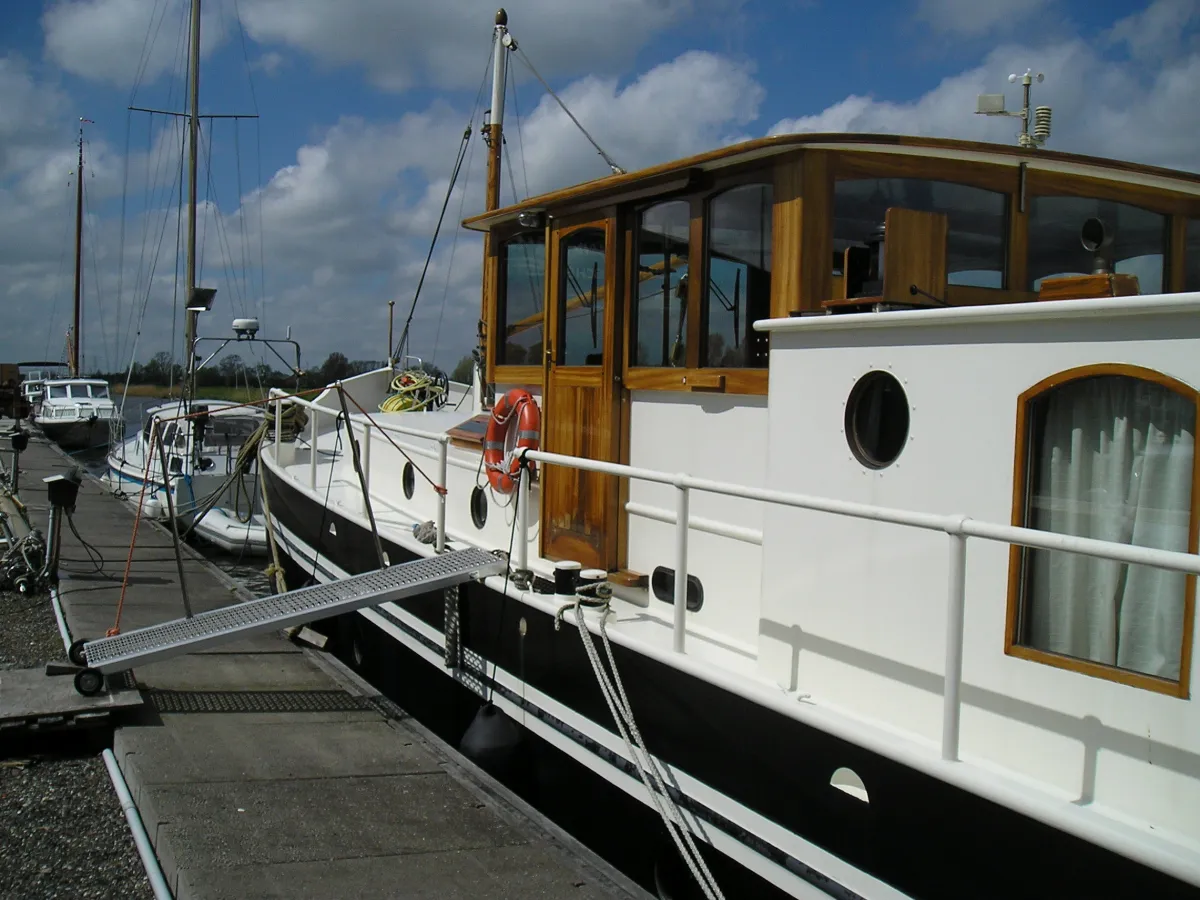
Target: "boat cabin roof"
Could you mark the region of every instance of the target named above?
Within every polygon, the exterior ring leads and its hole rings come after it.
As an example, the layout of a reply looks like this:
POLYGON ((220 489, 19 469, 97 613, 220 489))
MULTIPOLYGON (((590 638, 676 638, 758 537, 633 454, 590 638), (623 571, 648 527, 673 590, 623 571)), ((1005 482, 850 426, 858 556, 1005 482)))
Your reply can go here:
POLYGON ((964 140, 889 134, 808 133, 778 135, 750 140, 624 174, 607 176, 540 195, 463 221, 464 228, 486 232, 496 226, 514 223, 520 211, 540 208, 555 215, 556 211, 610 202, 620 202, 684 189, 703 173, 765 161, 787 153, 806 150, 832 150, 861 154, 880 153, 1064 172, 1122 181, 1153 189, 1193 194, 1200 212, 1200 174, 1149 165, 1059 151, 964 140))
POLYGON ((85 385, 108 386, 108 382, 102 379, 74 378, 54 378, 47 379, 43 382, 45 386, 70 385, 85 385))

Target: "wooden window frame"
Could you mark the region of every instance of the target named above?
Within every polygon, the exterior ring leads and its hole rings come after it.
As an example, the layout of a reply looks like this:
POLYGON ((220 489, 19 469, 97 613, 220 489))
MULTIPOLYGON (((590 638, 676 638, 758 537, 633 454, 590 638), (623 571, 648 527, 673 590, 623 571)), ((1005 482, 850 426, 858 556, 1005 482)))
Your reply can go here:
MULTIPOLYGON (((1025 558, 1030 549, 1010 544, 1004 650, 1006 655, 1130 686, 1185 699, 1189 697, 1196 581, 1196 575, 1186 574, 1179 681, 1175 681, 1017 643, 1017 626, 1025 591, 1025 558)), ((1026 528, 1030 447, 1032 432, 1030 414, 1035 402, 1056 388, 1086 378, 1098 376, 1123 376, 1160 385, 1192 401, 1195 409, 1195 427, 1200 427, 1200 391, 1178 380, 1155 370, 1128 364, 1111 363, 1077 367, 1054 374, 1027 389, 1018 397, 1014 458, 1012 525, 1026 528)), ((1194 453, 1192 473, 1188 552, 1196 554, 1200 533, 1200 453, 1194 453)))
MULTIPOLYGON (((624 229, 628 236, 630 248, 626 270, 625 310, 626 334, 623 364, 623 386, 629 390, 669 390, 691 392, 767 395, 768 367, 703 367, 699 365, 701 330, 707 318, 701 314, 707 294, 703 278, 689 278, 688 291, 687 349, 686 366, 631 366, 637 283, 637 235, 642 212, 661 203, 683 200, 690 206, 688 253, 689 271, 706 266, 708 246, 707 210, 712 198, 732 188, 749 185, 765 185, 772 188, 772 269, 779 253, 774 239, 776 166, 756 163, 727 169, 695 179, 696 183, 687 190, 656 196, 629 209, 624 229)), ((773 309, 775 290, 772 270, 772 299, 768 309, 773 309)))
POLYGON ((546 346, 547 304, 553 295, 553 287, 549 282, 549 254, 550 226, 548 221, 543 233, 544 260, 543 265, 543 360, 535 364, 510 365, 497 363, 504 336, 500 334, 500 304, 506 301, 506 272, 502 250, 507 243, 530 229, 497 229, 487 235, 488 256, 484 279, 485 295, 488 299, 486 325, 488 338, 486 342, 487 352, 486 378, 489 383, 534 385, 541 386, 543 382, 544 364, 544 350, 546 346))
POLYGON ((832 247, 837 182, 884 178, 899 178, 951 183, 1001 194, 1006 204, 1003 240, 1002 287, 994 288, 971 285, 947 285, 945 300, 949 306, 985 305, 1036 300, 1036 294, 1016 287, 1015 275, 1024 280, 1027 243, 1020 205, 1021 169, 1017 166, 944 158, 870 152, 839 151, 830 153, 826 226, 830 236, 822 264, 827 267, 832 247))
MULTIPOLYGON (((1166 231, 1164 245, 1163 292, 1182 292, 1185 276, 1184 236, 1187 218, 1200 218, 1200 196, 1072 173, 1034 169, 1027 172, 1026 193, 1028 199, 1038 196, 1062 196, 1113 201, 1137 207, 1166 217, 1166 231)), ((1028 222, 1028 210, 1024 214, 1028 222)))

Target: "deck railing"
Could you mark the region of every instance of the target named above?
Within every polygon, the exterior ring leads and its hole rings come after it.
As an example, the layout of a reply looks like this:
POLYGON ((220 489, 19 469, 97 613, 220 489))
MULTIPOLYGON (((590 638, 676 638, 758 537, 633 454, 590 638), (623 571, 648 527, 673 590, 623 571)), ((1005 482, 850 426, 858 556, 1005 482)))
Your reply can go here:
MULTIPOLYGON (((361 461, 364 478, 364 493, 370 497, 370 463, 373 434, 375 430, 393 435, 419 438, 436 443, 436 450, 400 442, 395 443, 406 453, 431 459, 436 462, 436 485, 439 489, 435 521, 436 532, 435 547, 439 553, 445 549, 446 531, 446 515, 449 435, 395 424, 389 421, 367 421, 351 414, 347 427, 361 429, 361 461)), ((317 488, 317 439, 320 432, 321 417, 326 416, 333 420, 341 416, 341 412, 301 398, 293 397, 285 400, 273 390, 271 396, 275 399, 276 447, 281 446, 282 424, 282 408, 284 403, 294 403, 309 411, 309 488, 315 492, 317 488)))
MULTIPOLYGON (((1098 558, 1200 575, 1200 555, 1151 548, 980 521, 964 515, 942 515, 910 511, 742 485, 539 451, 523 451, 526 457, 537 462, 672 486, 676 489, 673 647, 678 653, 685 650, 687 608, 688 532, 697 522, 688 515, 692 490, 836 515, 946 533, 948 538, 948 565, 941 756, 946 761, 958 760, 959 751, 967 544, 969 537, 1038 549, 1071 552, 1098 558)), ((517 527, 526 533, 527 520, 519 507, 517 527)))
MULTIPOLYGON (((761 544, 761 532, 690 516, 690 492, 695 491, 944 533, 948 541, 945 649, 941 755, 947 762, 959 759, 967 542, 971 538, 1038 549, 1076 553, 1097 558, 1200 575, 1200 555, 1106 541, 976 520, 962 514, 946 515, 910 511, 744 485, 540 451, 523 450, 525 458, 540 463, 672 486, 676 497, 674 514, 654 507, 630 503, 626 511, 675 525, 675 563, 673 609, 673 650, 682 653, 686 650, 689 530, 694 529, 761 544)), ((448 435, 376 420, 373 427, 399 436, 415 437, 436 443, 437 450, 402 444, 406 452, 433 458, 437 463, 438 501, 436 519, 438 553, 444 550, 448 435)), ((518 533, 523 537, 514 544, 516 567, 528 569, 529 471, 523 467, 516 511, 518 533)), ((295 397, 286 402, 297 403, 310 411, 310 488, 316 490, 317 453, 315 449, 320 416, 337 417, 341 412, 295 397)), ((352 421, 349 425, 363 430, 363 471, 369 479, 372 422, 352 421)), ((280 434, 281 402, 276 401, 276 434, 280 434)))

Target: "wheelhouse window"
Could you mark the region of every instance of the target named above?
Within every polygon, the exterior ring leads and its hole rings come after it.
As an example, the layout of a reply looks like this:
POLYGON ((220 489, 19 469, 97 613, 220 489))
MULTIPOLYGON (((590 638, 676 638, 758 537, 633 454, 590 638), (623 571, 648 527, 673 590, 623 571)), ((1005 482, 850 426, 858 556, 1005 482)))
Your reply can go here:
POLYGON ((772 260, 772 186, 763 184, 749 184, 728 189, 712 197, 708 203, 704 330, 706 337, 701 364, 710 367, 761 367, 767 364, 766 336, 752 331, 752 322, 769 316, 772 260))
MULTIPOLYGON (((1088 374, 1030 393, 1022 405, 1027 440, 1023 465, 1025 499, 1019 520, 1030 528, 1172 551, 1195 549, 1192 499, 1197 393, 1163 376, 1138 370, 1138 374, 1088 374)), ((1018 589, 1013 652, 1035 650, 1042 661, 1065 666, 1130 681, 1126 673, 1158 679, 1183 687, 1189 650, 1184 644, 1187 618, 1191 616, 1188 575, 1060 551, 1014 550, 1018 589)))
POLYGON ((1200 291, 1200 219, 1192 219, 1187 222, 1185 237, 1185 282, 1184 286, 1186 291, 1200 291))
POLYGON ((99 399, 109 399, 109 389, 108 385, 92 385, 91 388, 92 397, 99 399))
POLYGON ((1081 240, 1081 228, 1089 218, 1098 218, 1113 236, 1112 245, 1105 251, 1111 258, 1113 272, 1137 275, 1141 294, 1161 293, 1163 287, 1167 240, 1167 217, 1146 209, 1110 200, 1069 196, 1034 196, 1029 201, 1028 238, 1028 271, 1031 290, 1038 290, 1044 278, 1072 275, 1086 275, 1095 271, 1096 253, 1085 248, 1081 240))
POLYGON ((995 288, 1005 288, 1005 272, 1008 199, 1004 193, 956 183, 912 178, 867 178, 836 181, 834 187, 834 216, 833 249, 839 257, 849 247, 866 247, 873 234, 883 226, 887 209, 893 207, 946 214, 948 221, 947 254, 948 284, 995 288))
POLYGON ((68 399, 68 387, 65 385, 50 385, 47 389, 48 397, 54 399, 68 399))
POLYGON ((559 311, 559 364, 565 366, 597 366, 603 363, 605 305, 607 287, 605 281, 605 231, 600 228, 582 228, 565 236, 560 245, 561 259, 560 266, 563 283, 560 295, 563 305, 559 311))
POLYGON ((501 291, 497 306, 498 330, 502 338, 497 349, 496 364, 501 365, 541 365, 544 341, 544 321, 543 310, 545 257, 544 234, 540 232, 526 232, 508 239, 499 248, 499 283, 501 291))
POLYGON ((635 366, 686 366, 686 314, 688 303, 687 278, 689 258, 690 204, 687 200, 674 200, 654 204, 639 215, 636 240, 637 268, 634 302, 631 364, 635 366))

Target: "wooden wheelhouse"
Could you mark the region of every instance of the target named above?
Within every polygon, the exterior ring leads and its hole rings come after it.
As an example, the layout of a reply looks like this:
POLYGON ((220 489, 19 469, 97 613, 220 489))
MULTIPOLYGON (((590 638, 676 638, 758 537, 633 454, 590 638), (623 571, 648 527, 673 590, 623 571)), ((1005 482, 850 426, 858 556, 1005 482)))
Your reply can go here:
MULTIPOLYGON (((1200 290, 1200 175, 1063 153, 951 140, 874 135, 810 134, 765 138, 543 195, 469 219, 463 225, 486 233, 482 326, 487 380, 498 392, 517 385, 541 396, 543 450, 614 462, 630 462, 631 403, 673 391, 675 402, 700 408, 721 396, 723 406, 761 406, 769 388, 766 334, 753 329, 755 320, 849 312, 1038 302, 1047 299, 1200 290), (1094 218, 1107 230, 1103 253, 1085 247, 1079 231, 1094 218)), ((628 531, 622 490, 611 477, 561 468, 543 475, 541 555, 616 571, 628 566, 628 531)))

